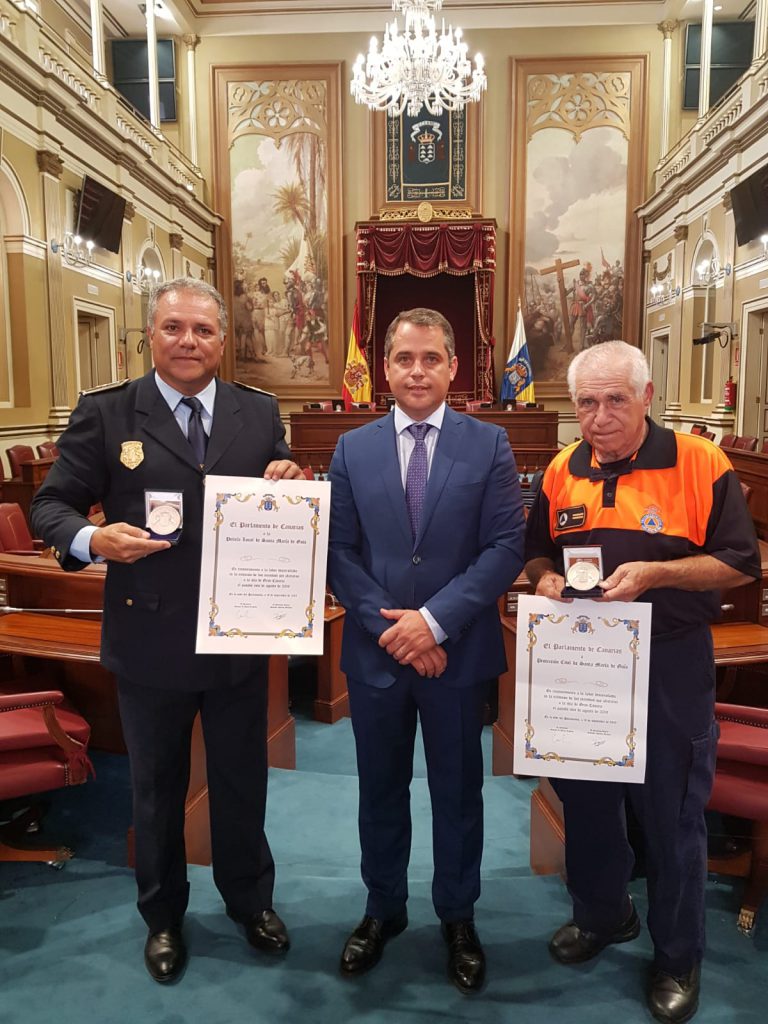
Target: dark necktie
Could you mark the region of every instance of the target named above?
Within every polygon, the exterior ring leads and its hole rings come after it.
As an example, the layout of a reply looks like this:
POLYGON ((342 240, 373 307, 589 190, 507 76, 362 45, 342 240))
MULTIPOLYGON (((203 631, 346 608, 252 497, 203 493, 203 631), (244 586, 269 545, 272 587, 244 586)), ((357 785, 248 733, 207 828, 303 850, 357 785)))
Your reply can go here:
POLYGON ((187 438, 197 461, 202 468, 205 460, 208 438, 203 426, 201 414, 202 404, 197 397, 186 397, 181 400, 190 410, 187 433, 187 438))
POLYGON ((425 437, 430 428, 430 424, 420 423, 413 423, 407 429, 414 439, 415 444, 408 463, 406 478, 405 498, 414 541, 417 535, 423 507, 428 475, 428 461, 425 437))

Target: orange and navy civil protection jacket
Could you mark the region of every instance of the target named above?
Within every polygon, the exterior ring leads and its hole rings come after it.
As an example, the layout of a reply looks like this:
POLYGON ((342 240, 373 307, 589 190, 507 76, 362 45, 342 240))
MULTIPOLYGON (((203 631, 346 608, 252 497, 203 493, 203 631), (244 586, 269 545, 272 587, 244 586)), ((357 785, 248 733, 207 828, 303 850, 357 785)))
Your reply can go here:
MULTIPOLYGON (((672 560, 707 553, 742 573, 759 579, 762 571, 755 530, 738 479, 726 455, 719 447, 696 435, 674 433, 648 420, 649 430, 644 443, 632 458, 600 467, 588 442, 576 442, 558 453, 547 468, 527 522, 526 561, 541 557, 551 558, 558 572, 563 573, 562 547, 566 546, 601 545, 605 578, 624 562, 672 560)), ((698 592, 656 587, 637 598, 653 604, 652 631, 654 635, 670 633, 716 619, 720 611, 719 590, 698 592)))

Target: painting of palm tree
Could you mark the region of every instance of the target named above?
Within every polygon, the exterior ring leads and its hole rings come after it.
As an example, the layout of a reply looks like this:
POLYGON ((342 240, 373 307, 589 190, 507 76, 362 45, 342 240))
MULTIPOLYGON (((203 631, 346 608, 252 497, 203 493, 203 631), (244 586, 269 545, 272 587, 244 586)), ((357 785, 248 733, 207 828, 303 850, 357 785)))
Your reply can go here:
POLYGON ((336 152, 338 145, 338 89, 333 76, 289 78, 273 73, 262 77, 263 68, 251 68, 247 79, 239 75, 226 82, 227 168, 232 260, 231 275, 236 379, 284 395, 319 396, 331 393, 336 372, 340 375, 341 346, 340 181, 336 152))

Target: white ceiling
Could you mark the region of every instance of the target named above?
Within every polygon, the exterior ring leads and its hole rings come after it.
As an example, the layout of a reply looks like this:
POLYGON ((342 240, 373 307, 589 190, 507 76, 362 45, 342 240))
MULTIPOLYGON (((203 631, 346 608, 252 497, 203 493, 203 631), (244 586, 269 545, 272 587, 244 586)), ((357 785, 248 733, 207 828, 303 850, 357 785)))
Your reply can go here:
MULTIPOLYGON (((327 32, 361 32, 380 31, 392 15, 390 0, 233 0, 162 0, 164 11, 157 14, 157 31, 160 36, 188 32, 206 35, 261 34, 327 32)), ((466 28, 534 27, 541 26, 655 24, 667 19, 699 21, 704 0, 464 0, 445 0, 441 16, 466 28)), ((139 0, 103 0, 107 35, 144 35, 144 15, 139 0)), ((754 19, 754 0, 715 0, 723 9, 714 15, 718 20, 754 19)), ((90 23, 89 0, 55 0, 70 10, 76 10, 84 26, 90 23)))

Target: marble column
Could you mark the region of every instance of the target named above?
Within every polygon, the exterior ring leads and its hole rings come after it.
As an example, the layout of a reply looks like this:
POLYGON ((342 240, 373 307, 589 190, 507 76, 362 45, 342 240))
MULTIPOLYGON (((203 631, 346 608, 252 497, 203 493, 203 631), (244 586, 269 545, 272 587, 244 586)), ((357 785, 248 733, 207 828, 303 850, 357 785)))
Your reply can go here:
POLYGON ((661 133, 660 144, 660 157, 662 160, 669 150, 670 114, 671 106, 672 64, 672 36, 679 22, 672 20, 661 22, 657 27, 663 35, 663 68, 662 101, 661 133))
POLYGON ((704 0, 704 5, 702 14, 699 94, 699 103, 698 112, 699 120, 703 118, 709 110, 710 100, 711 47, 714 0, 704 0))
POLYGON ((755 20, 753 50, 753 63, 758 63, 764 58, 768 47, 768 0, 756 0, 755 13, 755 20))
POLYGON ((189 132, 189 157, 195 166, 199 165, 197 122, 196 87, 196 65, 195 50, 200 41, 200 36, 187 34, 182 37, 187 49, 187 89, 189 132))
POLYGON ((90 0, 90 11, 92 46, 92 60, 94 72, 98 78, 105 78, 105 55, 102 0, 90 0))
POLYGON ((160 129, 159 79, 157 53, 157 37, 154 4, 154 0, 150 0, 146 5, 146 18, 148 65, 149 91, 150 121, 153 127, 158 130, 160 129))
POLYGON ((685 263, 688 229, 687 225, 679 225, 673 230, 676 243, 674 264, 676 281, 681 287, 680 299, 676 298, 670 316, 670 324, 668 356, 666 413, 674 416, 680 413, 682 408, 680 398, 680 380, 682 345, 682 304, 683 270, 685 263))
POLYGON ((51 407, 48 418, 51 431, 62 430, 67 424, 71 410, 67 374, 67 346, 72 343, 71 326, 67 324, 64 296, 62 254, 65 227, 61 199, 61 180, 64 164, 58 154, 50 150, 38 150, 37 163, 42 179, 43 208, 46 238, 48 242, 46 272, 49 333, 51 407), (51 243, 54 239, 58 244, 58 252, 52 252, 51 243))

